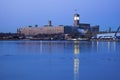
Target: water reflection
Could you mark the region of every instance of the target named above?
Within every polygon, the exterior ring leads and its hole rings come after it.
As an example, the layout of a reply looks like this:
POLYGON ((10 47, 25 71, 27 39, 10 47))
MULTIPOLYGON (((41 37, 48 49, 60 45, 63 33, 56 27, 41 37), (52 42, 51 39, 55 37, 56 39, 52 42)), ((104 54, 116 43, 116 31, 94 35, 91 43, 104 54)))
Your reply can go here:
POLYGON ((97 51, 98 53, 99 42, 97 40, 97 51))
POLYGON ((80 62, 79 58, 80 50, 79 45, 79 41, 74 41, 74 80, 79 80, 79 66, 80 62))
POLYGON ((79 41, 74 41, 74 54, 79 54, 80 53, 79 46, 79 41))
POLYGON ((91 41, 93 42, 82 41, 78 42, 80 41, 15 41, 9 42, 11 41, 6 41, 2 42, 1 40, 0 45, 0 53, 13 54, 11 55, 16 54, 16 55, 19 54, 61 54, 66 53, 64 54, 70 53, 68 54, 73 54, 74 51, 74 54, 79 54, 80 52, 83 54, 88 53, 86 54, 95 53, 110 53, 114 52, 115 53, 119 53, 119 42, 107 42, 91 41), (81 47, 81 52, 80 49, 79 48, 81 47), (81 45, 83 46, 80 46, 81 45))
POLYGON ((40 51, 41 53, 43 49, 43 45, 41 40, 40 42, 40 51))
POLYGON ((91 51, 98 52, 99 44, 100 43, 96 41, 92 41, 91 43, 91 47, 89 47, 89 50, 91 48, 91 51))
POLYGON ((16 42, 17 46, 17 48, 20 52, 26 54, 24 53, 31 54, 43 54, 48 53, 46 54, 50 53, 48 54, 53 53, 57 53, 55 54, 60 53, 64 53, 65 48, 65 44, 70 44, 70 48, 71 47, 71 43, 67 42, 57 41, 23 41, 19 42, 16 42))
POLYGON ((114 44, 114 51, 116 51, 116 42, 112 43, 114 44))
POLYGON ((117 45, 118 47, 118 42, 109 42, 111 41, 105 42, 100 42, 96 41, 98 42, 92 42, 92 47, 91 47, 93 50, 92 54, 94 52, 95 54, 95 50, 97 53, 107 53, 118 52, 117 45))
POLYGON ((108 49, 108 53, 110 50, 110 42, 107 42, 108 49))
MULTIPOLYGON (((48 77, 50 79, 51 76, 52 78, 52 80, 56 80, 56 79, 61 80, 67 80, 65 79, 72 80, 89 80, 89 76, 94 75, 91 77, 99 77, 97 78, 107 77, 109 76, 109 72, 111 76, 114 72, 115 73, 114 77, 119 77, 117 76, 116 76, 118 72, 120 72, 119 68, 120 64, 119 65, 120 60, 120 56, 114 54, 120 54, 119 47, 120 49, 120 43, 118 42, 101 42, 95 41, 91 42, 83 41, 18 41, 10 42, 6 41, 4 42, 0 42, 0 64, 5 62, 5 65, 3 66, 7 67, 2 70, 9 70, 4 73, 7 74, 13 72, 14 72, 15 76, 17 72, 13 71, 13 68, 11 66, 15 64, 17 64, 18 68, 15 66, 16 71, 19 70, 23 73, 29 71, 33 72, 34 73, 29 75, 38 75, 34 77, 37 77, 41 79, 43 79, 40 77, 44 76, 48 77), (14 56, 15 55, 17 55, 18 54, 27 54, 27 56, 14 56), (39 54, 41 53, 43 55, 28 56, 31 54, 39 54), (26 66, 25 68, 21 65, 25 65, 26 66), (109 54, 106 55, 106 52, 107 54, 109 50, 109 54), (96 52, 98 52, 98 53, 96 56, 96 52), (13 56, 9 56, 7 55, 13 55, 13 56), (85 79, 83 78, 87 77, 87 79, 85 79), (5 55, 6 56, 1 56, 1 55, 5 55), (10 63, 10 68, 9 66, 10 63), (105 76, 104 74, 105 71, 105 76), (100 76, 98 75, 101 74, 100 76), (11 70, 12 70, 11 72, 10 71, 11 70)), ((90 79, 91 80, 99 80, 97 79, 90 79)), ((1 73, 3 77, 5 75, 1 73)), ((27 75, 28 77, 27 73, 25 76, 27 75)))

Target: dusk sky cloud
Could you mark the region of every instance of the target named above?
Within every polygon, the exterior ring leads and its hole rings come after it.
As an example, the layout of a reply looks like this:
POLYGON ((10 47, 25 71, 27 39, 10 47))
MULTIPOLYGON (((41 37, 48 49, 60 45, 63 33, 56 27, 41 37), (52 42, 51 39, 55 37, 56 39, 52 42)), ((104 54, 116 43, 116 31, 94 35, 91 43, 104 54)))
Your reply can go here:
POLYGON ((79 13, 81 18, 80 22, 83 23, 89 23, 92 25, 100 25, 100 29, 103 30, 105 30, 109 28, 110 27, 112 27, 112 29, 116 30, 116 29, 120 24, 120 7, 119 9, 120 0, 0 0, 0 32, 16 32, 16 29, 22 27, 30 25, 35 26, 33 25, 37 24, 40 26, 46 25, 48 20, 52 20, 53 21, 53 25, 61 25, 59 24, 68 25, 73 25, 73 14, 75 13, 75 9, 77 9, 77 13, 79 13))

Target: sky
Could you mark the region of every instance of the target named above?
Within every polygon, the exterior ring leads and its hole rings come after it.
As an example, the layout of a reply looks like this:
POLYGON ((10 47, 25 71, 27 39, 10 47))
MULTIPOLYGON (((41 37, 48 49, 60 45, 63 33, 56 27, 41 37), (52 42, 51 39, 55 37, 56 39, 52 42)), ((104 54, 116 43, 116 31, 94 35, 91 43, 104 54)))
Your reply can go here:
POLYGON ((19 28, 31 25, 32 26, 36 25, 42 26, 48 24, 48 20, 52 20, 52 24, 55 25, 73 25, 73 17, 74 13, 76 13, 80 14, 80 23, 88 23, 92 25, 98 25, 100 26, 100 30, 108 30, 109 26, 110 27, 114 30, 116 30, 120 24, 120 7, 119 9, 120 0, 0 0, 0 32, 16 32, 17 28, 19 28), (78 11, 75 11, 76 10, 78 11))

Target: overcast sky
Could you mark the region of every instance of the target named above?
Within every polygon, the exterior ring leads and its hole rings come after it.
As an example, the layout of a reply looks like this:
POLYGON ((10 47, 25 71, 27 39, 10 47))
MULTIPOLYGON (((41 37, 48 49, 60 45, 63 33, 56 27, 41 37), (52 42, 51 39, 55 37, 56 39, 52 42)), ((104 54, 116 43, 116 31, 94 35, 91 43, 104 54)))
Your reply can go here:
POLYGON ((120 24, 120 0, 0 0, 0 32, 16 32, 16 29, 22 27, 31 25, 33 26, 37 24, 40 26, 46 25, 48 22, 48 20, 52 20, 53 25, 61 25, 59 24, 68 25, 73 25, 73 14, 75 13, 75 9, 77 9, 77 13, 81 14, 80 15, 80 22, 83 23, 89 23, 92 25, 100 25, 100 29, 102 30, 106 30, 110 27, 112 27, 115 31, 120 24))

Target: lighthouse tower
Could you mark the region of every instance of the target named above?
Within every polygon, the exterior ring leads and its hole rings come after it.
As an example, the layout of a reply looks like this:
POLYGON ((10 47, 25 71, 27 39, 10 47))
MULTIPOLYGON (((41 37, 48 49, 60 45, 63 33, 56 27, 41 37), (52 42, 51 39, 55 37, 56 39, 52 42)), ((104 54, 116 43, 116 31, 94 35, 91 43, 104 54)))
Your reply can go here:
POLYGON ((80 18, 79 14, 74 14, 74 27, 78 27, 79 26, 79 22, 80 18))

